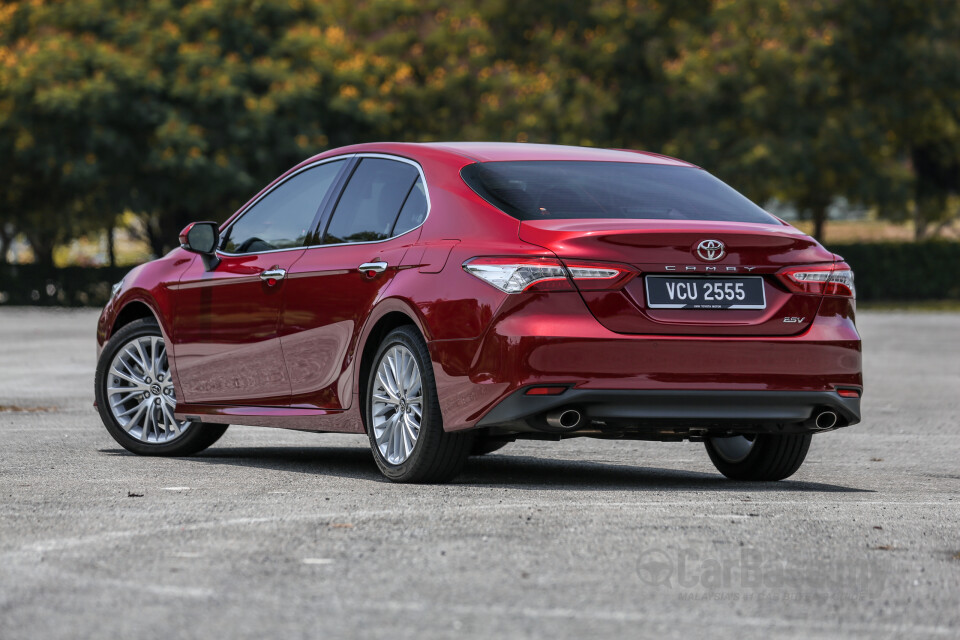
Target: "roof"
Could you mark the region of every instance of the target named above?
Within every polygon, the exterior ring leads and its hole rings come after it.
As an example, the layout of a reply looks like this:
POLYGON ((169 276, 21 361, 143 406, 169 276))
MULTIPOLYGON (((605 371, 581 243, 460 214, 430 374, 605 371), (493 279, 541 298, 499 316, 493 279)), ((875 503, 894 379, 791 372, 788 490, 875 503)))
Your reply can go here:
POLYGON ((621 149, 609 149, 573 146, 524 143, 486 142, 444 142, 412 143, 384 142, 382 143, 366 143, 330 150, 317 157, 341 154, 345 152, 355 153, 372 152, 407 154, 416 157, 418 151, 422 152, 427 150, 454 155, 477 162, 510 161, 576 161, 621 162, 691 167, 695 165, 670 157, 654 153, 621 149))
POLYGON ((472 158, 478 162, 499 161, 526 161, 549 160, 626 162, 682 166, 693 166, 686 162, 658 154, 640 151, 543 144, 492 142, 437 142, 421 144, 441 150, 448 150, 472 158))

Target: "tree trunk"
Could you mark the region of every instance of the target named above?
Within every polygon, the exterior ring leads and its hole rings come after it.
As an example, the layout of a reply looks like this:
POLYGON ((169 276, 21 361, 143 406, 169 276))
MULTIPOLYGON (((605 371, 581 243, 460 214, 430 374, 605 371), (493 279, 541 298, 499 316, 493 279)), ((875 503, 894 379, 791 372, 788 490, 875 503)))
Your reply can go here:
POLYGON ((43 235, 29 234, 27 236, 28 241, 31 246, 34 256, 34 263, 52 269, 54 266, 53 254, 55 243, 52 238, 43 235))
POLYGON ((190 221, 190 214, 182 211, 176 211, 160 214, 155 214, 149 217, 146 225, 148 240, 155 257, 161 257, 171 250, 179 246, 178 236, 183 227, 190 221))
MULTIPOLYGON (((918 196, 913 210, 914 231, 915 241, 919 242, 930 238, 930 225, 935 225, 937 221, 944 219, 949 220, 949 216, 946 215, 948 204, 947 197, 939 195, 922 198, 918 196)), ((935 227, 933 232, 934 236, 940 230, 935 227)))
POLYGON ((914 206, 914 238, 916 242, 923 241, 926 237, 927 225, 927 221, 921 206, 914 206))
POLYGON ((144 227, 147 235, 147 240, 150 246, 154 258, 160 257, 163 253, 163 245, 162 232, 158 229, 159 225, 156 215, 152 215, 146 219, 144 227))
POLYGON ((8 260, 7 256, 13 239, 13 232, 8 230, 5 225, 0 224, 0 264, 7 264, 8 260))
POLYGON ((822 243, 825 238, 825 230, 827 218, 827 206, 824 204, 813 205, 811 209, 814 229, 813 230, 813 237, 822 243))
POLYGON ((112 225, 106 230, 107 238, 107 249, 109 265, 111 267, 116 267, 115 239, 114 235, 116 231, 112 225))

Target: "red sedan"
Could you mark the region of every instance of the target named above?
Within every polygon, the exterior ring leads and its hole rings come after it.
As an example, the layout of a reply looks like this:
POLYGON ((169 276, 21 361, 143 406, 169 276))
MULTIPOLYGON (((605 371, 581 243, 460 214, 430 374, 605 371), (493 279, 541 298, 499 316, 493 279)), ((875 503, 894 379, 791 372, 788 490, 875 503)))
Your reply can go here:
POLYGON ((493 143, 381 143, 335 149, 309 159, 275 180, 224 223, 195 222, 180 234, 181 249, 134 269, 117 285, 99 320, 95 400, 106 428, 121 445, 136 454, 177 456, 198 452, 214 443, 232 423, 325 432, 367 433, 376 464, 390 480, 412 482, 442 481, 454 477, 470 454, 487 453, 521 437, 552 440, 574 437, 703 441, 715 466, 728 478, 773 481, 793 475, 805 458, 813 434, 855 424, 860 420, 861 344, 854 320, 855 298, 852 270, 839 257, 695 165, 652 153, 544 145, 493 143))

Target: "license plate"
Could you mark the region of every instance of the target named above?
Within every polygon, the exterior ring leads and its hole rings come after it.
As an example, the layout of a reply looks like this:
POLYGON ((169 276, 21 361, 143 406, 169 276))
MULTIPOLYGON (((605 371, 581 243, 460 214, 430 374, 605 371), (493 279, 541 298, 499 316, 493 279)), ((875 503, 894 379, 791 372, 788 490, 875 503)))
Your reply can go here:
POLYGON ((765 309, 765 295, 762 277, 756 276, 732 277, 679 277, 647 275, 645 279, 647 303, 648 308, 673 309, 765 309))

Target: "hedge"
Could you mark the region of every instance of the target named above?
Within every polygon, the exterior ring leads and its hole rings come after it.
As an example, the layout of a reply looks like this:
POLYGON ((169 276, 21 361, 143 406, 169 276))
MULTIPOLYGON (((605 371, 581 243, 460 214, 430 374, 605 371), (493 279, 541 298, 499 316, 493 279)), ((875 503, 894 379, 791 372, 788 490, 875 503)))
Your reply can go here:
MULTIPOLYGON (((854 269, 858 300, 867 301, 960 300, 960 242, 926 242, 922 243, 883 243, 844 245, 828 245, 831 250, 843 256, 854 269)), ((102 306, 109 297, 112 284, 120 280, 130 268, 125 267, 111 268, 107 267, 95 268, 73 267, 57 269, 44 268, 37 265, 0 265, 0 305, 102 306)))
POLYGON ((25 265, 0 265, 0 306, 21 305, 66 306, 103 306, 110 297, 112 285, 120 280, 129 271, 131 267, 80 267, 50 268, 32 264, 25 265))
POLYGON ((875 301, 960 300, 960 243, 940 241, 919 243, 882 243, 839 245, 828 245, 829 249, 844 257, 854 271, 858 300, 875 301))

